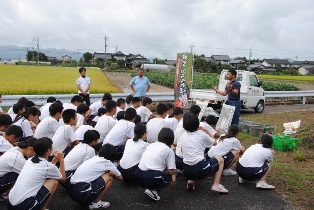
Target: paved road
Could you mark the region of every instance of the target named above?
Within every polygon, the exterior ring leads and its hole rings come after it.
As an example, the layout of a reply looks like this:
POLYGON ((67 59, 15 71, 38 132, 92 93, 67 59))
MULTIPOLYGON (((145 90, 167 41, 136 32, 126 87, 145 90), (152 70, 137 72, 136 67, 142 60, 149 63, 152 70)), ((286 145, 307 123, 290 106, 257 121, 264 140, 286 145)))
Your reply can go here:
MULTIPOLYGON (((265 110, 264 110, 263 114, 269 114, 278 113, 295 111, 308 110, 314 110, 314 104, 296 104, 294 105, 281 105, 269 106, 265 106, 265 110)), ((241 115, 246 114, 256 114, 253 109, 242 109, 241 111, 241 115)))

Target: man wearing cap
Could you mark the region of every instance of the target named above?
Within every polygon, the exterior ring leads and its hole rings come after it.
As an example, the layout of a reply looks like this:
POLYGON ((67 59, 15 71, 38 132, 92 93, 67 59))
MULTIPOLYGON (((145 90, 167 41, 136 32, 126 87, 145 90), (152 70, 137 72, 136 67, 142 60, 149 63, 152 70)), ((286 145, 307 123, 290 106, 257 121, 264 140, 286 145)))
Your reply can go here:
POLYGON ((143 77, 144 70, 143 68, 139 68, 138 71, 138 76, 136 76, 131 80, 130 85, 131 90, 134 92, 134 97, 141 97, 139 98, 145 97, 147 92, 149 91, 151 84, 148 78, 144 76, 143 77))

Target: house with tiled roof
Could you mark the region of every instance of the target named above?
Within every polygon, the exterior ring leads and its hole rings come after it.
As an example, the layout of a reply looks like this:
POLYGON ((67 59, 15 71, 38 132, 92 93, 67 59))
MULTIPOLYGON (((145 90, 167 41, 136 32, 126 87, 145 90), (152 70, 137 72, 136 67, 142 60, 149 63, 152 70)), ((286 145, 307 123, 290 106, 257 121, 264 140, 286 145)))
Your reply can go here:
POLYGON ((229 56, 227 55, 212 55, 211 57, 215 63, 227 64, 228 65, 230 64, 230 60, 231 60, 229 56))
POLYGON ((126 55, 124 54, 120 51, 117 52, 113 54, 112 53, 112 57, 114 61, 121 60, 126 61, 126 55))
POLYGON ((126 58, 126 65, 129 67, 135 66, 139 66, 144 63, 150 63, 150 61, 148 59, 141 55, 139 54, 135 54, 137 55, 132 55, 126 58))
POLYGON ((113 56, 112 58, 113 53, 101 53, 95 52, 93 53, 93 57, 94 61, 96 59, 100 61, 104 61, 105 59, 108 60, 113 60, 113 56))
POLYGON ((290 62, 286 59, 264 59, 263 58, 262 63, 265 67, 275 67, 279 66, 283 68, 289 68, 290 66, 290 62))

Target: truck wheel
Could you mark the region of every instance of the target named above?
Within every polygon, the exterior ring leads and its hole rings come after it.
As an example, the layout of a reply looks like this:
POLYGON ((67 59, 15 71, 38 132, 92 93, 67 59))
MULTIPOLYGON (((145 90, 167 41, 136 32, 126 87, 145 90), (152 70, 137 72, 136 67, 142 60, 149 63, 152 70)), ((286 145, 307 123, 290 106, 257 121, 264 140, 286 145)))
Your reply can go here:
POLYGON ((259 101, 254 109, 256 113, 262 113, 263 112, 265 107, 264 102, 265 101, 259 101))

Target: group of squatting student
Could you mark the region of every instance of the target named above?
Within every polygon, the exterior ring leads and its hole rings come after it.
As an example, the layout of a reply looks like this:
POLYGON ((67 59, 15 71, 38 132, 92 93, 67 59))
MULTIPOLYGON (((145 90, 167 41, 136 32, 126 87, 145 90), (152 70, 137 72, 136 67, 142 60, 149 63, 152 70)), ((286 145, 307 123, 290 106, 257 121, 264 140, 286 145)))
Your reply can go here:
POLYGON ((237 125, 230 125, 227 134, 220 134, 214 129, 217 119, 213 116, 207 116, 201 123, 198 116, 201 110, 199 106, 193 105, 188 112, 183 115, 183 110, 170 104, 158 103, 155 115, 150 110, 153 101, 149 97, 128 99, 129 105, 124 99, 119 101, 121 110, 117 113, 117 103, 106 93, 98 105, 98 110, 102 110, 99 115, 92 111, 93 104, 89 107, 78 98, 79 104, 71 103, 76 107, 69 108, 57 102, 52 102, 49 107, 49 115, 40 121, 31 135, 25 134, 21 126, 26 119, 33 121, 40 116, 40 111, 33 110, 27 114, 22 123, 12 125, 3 130, 3 134, 0 138, 0 188, 1 200, 5 200, 8 209, 46 209, 54 194, 59 184, 67 190, 72 200, 83 205, 88 205, 89 209, 98 209, 110 207, 110 203, 102 200, 112 185, 114 179, 128 183, 133 183, 145 188, 144 193, 150 198, 156 201, 161 200, 157 190, 176 184, 176 177, 182 172, 187 179, 187 189, 192 191, 196 189, 196 181, 212 175, 215 176, 210 190, 220 193, 228 193, 228 189, 220 183, 221 175, 239 175, 239 183, 257 180, 256 187, 266 189, 275 189, 265 181, 270 171, 274 153, 271 149, 272 145, 272 137, 268 135, 263 135, 258 143, 245 149, 236 137, 239 131, 237 125), (78 126, 78 114, 83 115, 82 124, 78 126), (97 121, 92 120, 98 115, 97 121), (235 165, 235 171, 230 169, 235 165))

